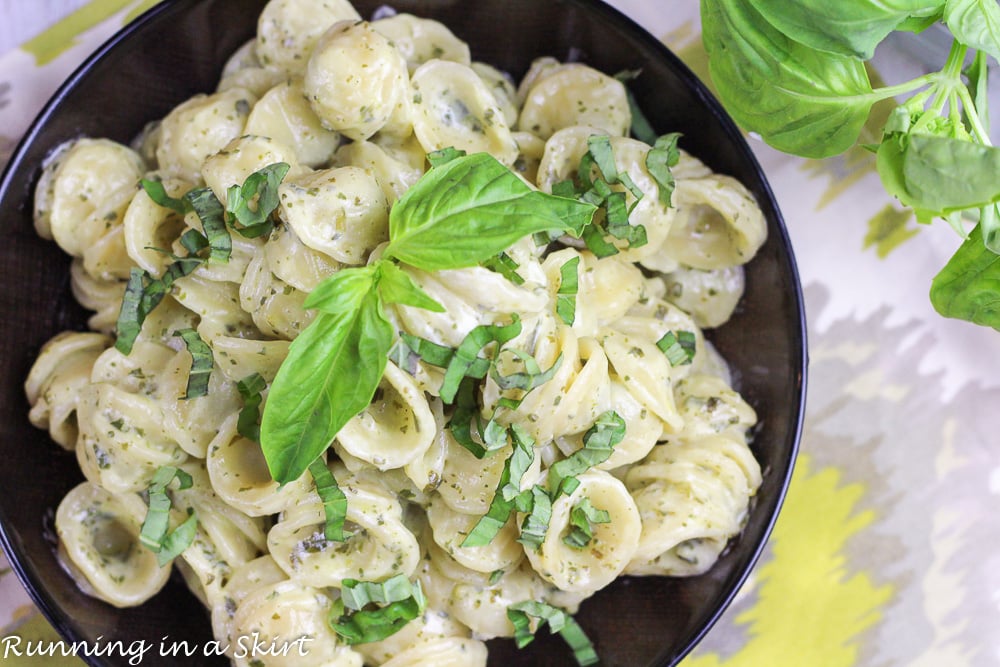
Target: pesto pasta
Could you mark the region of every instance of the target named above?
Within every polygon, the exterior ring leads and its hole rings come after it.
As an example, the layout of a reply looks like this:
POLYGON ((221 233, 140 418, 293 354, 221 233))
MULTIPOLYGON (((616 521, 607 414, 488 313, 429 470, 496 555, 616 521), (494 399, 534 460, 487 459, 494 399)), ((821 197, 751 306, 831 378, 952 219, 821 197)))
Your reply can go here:
POLYGON ((757 414, 735 390, 725 361, 702 333, 727 321, 743 294, 743 269, 765 240, 765 220, 750 191, 678 148, 675 134, 650 144, 630 136, 633 112, 623 82, 587 65, 540 57, 520 81, 470 57, 469 47, 438 21, 389 12, 365 22, 347 1, 271 0, 259 19, 257 36, 232 56, 215 89, 181 103, 128 146, 101 138, 79 138, 57 148, 45 163, 35 196, 35 229, 72 256, 72 290, 92 313, 89 332, 63 332, 44 345, 25 383, 32 423, 77 456, 85 481, 71 491, 55 513, 61 560, 83 591, 117 607, 137 606, 160 591, 175 566, 209 611, 213 632, 235 665, 486 665, 488 638, 515 637, 521 645, 543 620, 560 627, 581 665, 594 662, 571 616, 583 601, 622 575, 687 576, 707 571, 745 521, 762 474, 749 445, 757 414), (328 439, 283 409, 314 390, 313 415, 346 413, 328 439), (246 656, 239 637, 303 645, 295 656, 246 656), (548 206, 554 221, 585 213, 581 225, 558 228, 528 218, 548 206), (296 455, 304 471, 278 464, 296 455), (311 453, 303 431, 323 446, 311 453))

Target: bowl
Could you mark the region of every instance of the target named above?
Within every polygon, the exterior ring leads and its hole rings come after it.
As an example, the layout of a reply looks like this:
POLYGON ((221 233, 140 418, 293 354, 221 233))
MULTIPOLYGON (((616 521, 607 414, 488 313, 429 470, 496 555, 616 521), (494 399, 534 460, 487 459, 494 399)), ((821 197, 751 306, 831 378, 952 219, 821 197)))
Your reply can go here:
MULTIPOLYGON (((471 46, 474 57, 520 76, 537 55, 577 59, 609 73, 640 68, 643 73, 630 86, 657 132, 681 131, 683 146, 715 170, 737 177, 756 195, 768 221, 769 239, 747 268, 747 292, 733 319, 709 336, 736 371, 737 387, 758 412, 761 424, 752 447, 766 475, 744 530, 709 573, 691 578, 622 578, 583 604, 578 619, 594 642, 603 664, 636 667, 673 665, 689 652, 730 603, 761 552, 781 504, 794 464, 803 416, 806 360, 803 302, 792 250, 773 194, 743 136, 703 85, 666 47, 617 10, 593 0, 397 0, 395 9, 442 21, 471 46)), ((45 155, 65 140, 84 135, 130 142, 148 120, 159 118, 188 96, 213 89, 226 58, 254 33, 264 0, 166 0, 118 33, 73 74, 49 102, 17 148, 0 185, 0 215, 8 236, 0 248, 0 461, 0 536, 10 562, 44 615, 68 641, 146 641, 158 647, 162 638, 204 643, 211 639, 207 613, 177 577, 141 608, 119 610, 82 594, 56 561, 52 523, 54 510, 64 495, 82 479, 74 454, 61 449, 30 424, 22 383, 41 345, 60 330, 84 330, 87 313, 74 301, 69 288, 69 260, 55 244, 39 239, 32 226, 32 195, 45 155)), ((543 632, 529 648, 519 652, 509 640, 490 641, 490 665, 565 665, 572 659, 560 640, 543 632)), ((94 665, 127 665, 128 657, 119 654, 87 659, 94 665)), ((381 1, 356 0, 360 14, 370 17, 381 1)), ((226 664, 221 658, 203 658, 205 664, 226 664)))

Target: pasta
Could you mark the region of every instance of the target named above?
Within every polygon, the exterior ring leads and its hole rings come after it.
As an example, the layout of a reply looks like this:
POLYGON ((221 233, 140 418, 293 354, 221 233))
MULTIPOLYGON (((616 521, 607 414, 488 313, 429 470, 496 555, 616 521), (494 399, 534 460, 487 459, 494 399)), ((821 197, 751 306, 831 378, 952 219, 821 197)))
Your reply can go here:
POLYGON ((45 164, 34 202, 36 230, 72 256, 72 293, 93 313, 90 332, 63 332, 44 345, 25 383, 32 423, 77 455, 85 480, 68 494, 55 515, 61 558, 83 590, 115 606, 136 606, 160 591, 175 565, 210 612, 213 632, 235 665, 413 666, 486 665, 488 638, 522 636, 511 610, 528 601, 572 615, 584 600, 623 575, 685 576, 705 572, 742 527, 762 477, 750 445, 757 414, 733 387, 726 363, 702 333, 729 320, 744 290, 743 268, 765 240, 765 219, 747 189, 686 153, 629 137, 632 118, 624 84, 586 65, 540 57, 520 81, 470 57, 470 47, 439 22, 392 12, 365 22, 345 0, 270 0, 258 22, 258 35, 229 59, 216 90, 183 102, 129 147, 101 138, 80 138, 57 148, 45 164), (489 260, 423 269, 391 255, 396 208, 444 163, 486 152, 524 192, 563 201, 602 200, 583 235, 525 234, 489 260), (262 419, 286 361, 307 348, 315 330, 346 326, 326 300, 350 300, 351 280, 380 275, 375 317, 391 331, 368 406, 349 415, 326 451, 295 479, 276 482, 262 441, 262 419), (302 651, 250 656, 241 640, 250 635, 302 651), (374 621, 391 606, 393 621, 374 621), (347 286, 330 296, 331 279, 347 286))

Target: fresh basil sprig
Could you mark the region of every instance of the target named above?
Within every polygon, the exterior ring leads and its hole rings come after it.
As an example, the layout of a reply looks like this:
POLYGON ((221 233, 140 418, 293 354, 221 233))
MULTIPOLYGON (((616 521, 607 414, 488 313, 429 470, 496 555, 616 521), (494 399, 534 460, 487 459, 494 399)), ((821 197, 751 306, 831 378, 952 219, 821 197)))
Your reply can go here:
MULTIPOLYGON (((987 102, 988 57, 1000 58, 1000 6, 992 0, 841 0, 833 4, 824 0, 701 0, 703 34, 712 80, 726 108, 739 123, 779 150, 817 159, 842 153, 855 145, 874 103, 909 94, 888 116, 877 151, 876 168, 886 191, 914 210, 919 223, 942 217, 965 238, 964 220, 979 221, 979 239, 990 253, 1000 254, 1000 149, 990 144, 987 102), (942 69, 893 86, 873 89, 865 68, 876 48, 890 33, 922 30, 939 21, 945 25, 955 38, 942 69)), ((967 258, 978 254, 964 243, 932 287, 932 300, 940 312, 971 321, 1000 329, 1000 313, 970 306, 994 288, 987 275, 971 274, 958 279, 954 271, 976 265, 967 258)))
POLYGON ((405 264, 427 271, 472 267, 502 251, 524 236, 554 229, 578 237, 597 211, 593 204, 534 191, 489 154, 454 155, 431 169, 394 204, 389 217, 389 242, 379 259, 364 267, 343 269, 324 281, 306 300, 305 306, 320 311, 314 321, 296 338, 271 387, 261 424, 261 444, 271 475, 282 485, 297 478, 323 453, 346 422, 369 405, 382 377, 395 335, 383 307, 393 303, 434 310, 442 309, 398 265, 405 264))

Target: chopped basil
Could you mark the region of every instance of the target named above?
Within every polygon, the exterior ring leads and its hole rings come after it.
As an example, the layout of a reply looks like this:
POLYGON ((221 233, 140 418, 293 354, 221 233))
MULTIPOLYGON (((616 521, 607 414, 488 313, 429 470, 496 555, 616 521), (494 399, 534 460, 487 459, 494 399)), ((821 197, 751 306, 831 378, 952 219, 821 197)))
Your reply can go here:
POLYGON ((605 461, 612 455, 614 446, 621 442, 624 437, 626 428, 625 421, 615 411, 606 411, 599 416, 592 427, 584 434, 583 447, 565 459, 558 461, 549 468, 547 483, 553 501, 562 494, 570 495, 580 485, 575 476, 605 461))
POLYGON ((184 399, 188 399, 200 397, 207 395, 209 382, 214 366, 214 356, 211 348, 200 336, 196 330, 189 328, 174 331, 174 336, 180 336, 184 342, 188 351, 192 358, 192 362, 187 383, 184 399))
POLYGON ((426 608, 426 599, 419 582, 410 582, 406 575, 399 574, 381 583, 345 579, 342 583, 341 596, 332 607, 329 620, 330 626, 349 645, 379 641, 396 633, 408 623, 422 614, 426 608))
POLYGON ((570 533, 563 537, 563 542, 569 546, 576 548, 585 548, 593 539, 592 523, 610 523, 610 516, 607 511, 593 507, 589 498, 585 497, 572 508, 569 523, 571 528, 570 533))
POLYGON ((571 325, 575 322, 576 304, 576 298, 579 287, 578 270, 581 257, 577 256, 567 261, 560 266, 560 283, 557 295, 556 312, 565 324, 571 325))
POLYGON ((530 617, 537 618, 539 628, 547 622, 551 632, 558 633, 574 652, 574 657, 578 665, 585 666, 597 664, 599 660, 593 645, 581 627, 569 613, 562 609, 542 602, 529 600, 509 605, 507 615, 515 629, 514 639, 519 648, 523 648, 534 640, 534 634, 531 629, 530 617))
POLYGON ((463 547, 483 546, 490 543, 503 526, 507 523, 515 507, 515 499, 520 493, 520 486, 522 478, 534 460, 534 441, 523 428, 516 424, 509 427, 513 451, 504 464, 497 489, 486 515, 480 518, 461 545, 463 547))
POLYGON ((672 196, 675 186, 675 180, 670 169, 678 164, 680 155, 678 147, 678 141, 681 136, 681 133, 668 133, 657 138, 653 147, 648 151, 645 161, 645 166, 654 180, 657 184, 659 193, 659 200, 664 207, 670 207, 672 203, 672 196))
POLYGON ((193 541, 197 531, 197 517, 193 510, 189 509, 189 517, 179 526, 169 533, 169 516, 172 503, 167 491, 168 486, 177 478, 179 490, 190 488, 193 483, 192 477, 186 472, 173 466, 161 466, 155 473, 148 488, 148 510, 142 525, 140 535, 140 543, 156 554, 159 566, 163 567, 184 551, 193 541))
POLYGON ((696 340, 694 332, 684 330, 677 332, 668 331, 656 343, 657 347, 663 352, 673 367, 691 364, 696 352, 696 340))
POLYGON ((177 279, 188 275, 205 260, 196 256, 181 257, 168 266, 161 278, 153 278, 148 272, 132 266, 124 294, 122 303, 116 323, 117 340, 114 347, 127 356, 130 352, 147 316, 162 300, 177 279))
POLYGON ((253 238, 269 234, 273 228, 274 224, 271 216, 280 203, 278 192, 279 185, 289 170, 290 164, 279 162, 267 166, 249 175, 241 186, 235 185, 229 187, 227 191, 227 201, 225 209, 232 227, 244 237, 253 238))
POLYGON ((260 405, 262 401, 262 393, 266 387, 266 381, 259 373, 255 372, 237 382, 237 389, 243 400, 243 407, 238 415, 237 430, 240 435, 255 442, 259 442, 260 405))
POLYGON ((170 209, 181 215, 185 215, 191 209, 188 203, 182 198, 174 198, 167 193, 161 181, 142 178, 139 184, 153 202, 162 207, 170 209))
POLYGON ((563 358, 561 353, 548 370, 542 371, 533 356, 519 349, 511 349, 507 350, 521 361, 525 371, 508 374, 501 374, 494 366, 490 375, 502 390, 517 389, 527 392, 551 380, 561 365, 563 358))
POLYGON ((552 515, 552 498, 547 491, 540 486, 534 485, 527 493, 531 495, 520 498, 520 509, 527 512, 521 526, 521 534, 517 541, 537 550, 544 541, 552 515))
POLYGON ((504 576, 505 572, 503 569, 499 569, 493 571, 490 575, 488 582, 489 585, 492 586, 499 582, 500 579, 504 576))
POLYGON ((232 239, 226 226, 224 210, 221 204, 210 188, 205 187, 189 191, 185 196, 185 199, 196 213, 200 219, 211 249, 209 258, 220 263, 227 263, 231 255, 232 249, 232 239))
POLYGON ((343 542, 353 534, 343 529, 346 518, 348 502, 346 496, 339 486, 334 476, 322 458, 317 458, 308 468, 316 486, 316 490, 323 504, 325 516, 324 535, 327 540, 339 542, 343 542))
POLYGON ((469 371, 475 364, 481 364, 478 355, 483 348, 491 343, 496 343, 499 347, 521 333, 521 325, 520 318, 514 313, 511 324, 505 325, 481 325, 474 328, 462 341, 447 366, 445 375, 439 395, 446 404, 452 403, 463 378, 468 376, 469 371))
POLYGON ((501 252, 496 255, 482 262, 481 266, 502 275, 509 281, 516 285, 521 285, 525 283, 525 279, 516 272, 520 265, 505 252, 501 252))

